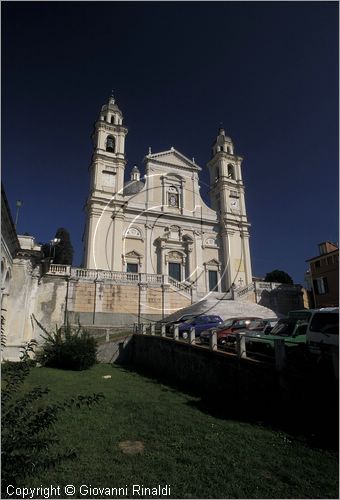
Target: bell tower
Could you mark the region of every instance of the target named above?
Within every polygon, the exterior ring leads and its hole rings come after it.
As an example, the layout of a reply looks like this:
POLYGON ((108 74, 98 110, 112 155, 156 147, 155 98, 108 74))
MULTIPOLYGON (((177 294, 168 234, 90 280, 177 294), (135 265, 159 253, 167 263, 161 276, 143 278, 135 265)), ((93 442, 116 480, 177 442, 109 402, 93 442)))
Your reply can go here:
POLYGON ((120 270, 121 264, 121 256, 119 252, 119 243, 113 241, 114 234, 122 234, 122 227, 124 216, 122 209, 123 202, 124 173, 126 164, 125 151, 125 140, 128 130, 123 124, 123 116, 112 94, 107 103, 102 106, 92 134, 93 148, 92 160, 89 168, 91 177, 90 184, 90 195, 86 205, 87 221, 86 219, 84 264, 86 268, 97 269, 120 270), (105 248, 102 246, 105 241, 105 248))
POLYGON ((128 130, 123 124, 123 117, 122 113, 118 107, 113 96, 108 99, 108 103, 103 105, 98 119, 95 124, 94 130, 92 137, 94 149, 91 166, 91 189, 98 192, 102 195, 110 197, 114 194, 121 195, 124 183, 124 172, 126 163, 125 154, 125 140, 128 130))
POLYGON ((247 285, 252 282, 252 275, 249 244, 249 226, 246 212, 245 195, 241 167, 243 158, 234 153, 234 146, 230 137, 226 136, 223 128, 219 128, 217 137, 212 148, 212 159, 206 164, 210 174, 210 187, 211 207, 216 210, 220 223, 221 238, 223 243, 223 280, 225 289, 229 290, 233 284, 237 287, 247 285))

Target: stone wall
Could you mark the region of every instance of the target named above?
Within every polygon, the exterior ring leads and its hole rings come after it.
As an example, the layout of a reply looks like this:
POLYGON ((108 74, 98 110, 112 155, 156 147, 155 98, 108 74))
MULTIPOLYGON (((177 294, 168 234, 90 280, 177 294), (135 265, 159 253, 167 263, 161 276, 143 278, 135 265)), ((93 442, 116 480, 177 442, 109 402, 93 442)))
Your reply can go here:
POLYGON ((54 330, 64 324, 67 318, 71 324, 80 324, 86 327, 125 327, 132 329, 133 324, 139 321, 147 322, 156 321, 176 310, 192 303, 190 297, 168 285, 159 286, 151 284, 117 284, 107 281, 100 281, 85 279, 73 279, 68 276, 46 274, 41 277, 39 266, 34 266, 31 257, 16 259, 13 266, 13 286, 8 299, 8 312, 6 320, 7 346, 3 358, 12 359, 18 359, 20 348, 24 343, 31 339, 41 340, 42 331, 35 319, 48 331, 54 330))

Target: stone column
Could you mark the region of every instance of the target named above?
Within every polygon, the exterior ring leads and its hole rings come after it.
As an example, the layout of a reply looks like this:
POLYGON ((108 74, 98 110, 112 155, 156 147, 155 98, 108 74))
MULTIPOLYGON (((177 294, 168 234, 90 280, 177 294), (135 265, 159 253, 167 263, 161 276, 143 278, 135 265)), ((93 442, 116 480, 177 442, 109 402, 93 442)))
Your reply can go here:
POLYGON ((244 284, 249 285, 252 281, 252 276, 251 261, 250 257, 249 238, 249 234, 246 232, 241 232, 242 244, 244 259, 245 277, 246 283, 244 284))
POLYGON ((144 318, 147 308, 147 291, 148 287, 146 283, 138 283, 139 289, 139 320, 142 324, 145 320, 144 318))
MULTIPOLYGON (((111 270, 116 271, 123 271, 122 257, 123 251, 123 237, 122 239, 123 232, 124 214, 118 211, 112 215, 113 224, 112 225, 112 231, 110 235, 112 238, 113 243, 112 250, 111 270)), ((105 241, 104 239, 101 241, 105 241)))
POLYGON ((205 270, 203 266, 202 235, 202 231, 196 230, 195 229, 194 233, 195 257, 196 255, 195 264, 196 268, 195 272, 195 276, 193 276, 197 284, 197 292, 206 292, 205 270))
POLYGON ((157 269, 155 269, 151 260, 150 250, 151 246, 151 240, 150 242, 152 225, 147 223, 144 225, 145 229, 145 261, 144 259, 145 264, 144 265, 145 273, 149 274, 147 273, 157 274, 157 269))
POLYGON ((231 267, 231 261, 232 259, 230 245, 230 236, 234 233, 225 229, 221 233, 222 238, 223 250, 223 254, 222 277, 222 282, 225 288, 225 291, 229 290, 232 284, 231 267))

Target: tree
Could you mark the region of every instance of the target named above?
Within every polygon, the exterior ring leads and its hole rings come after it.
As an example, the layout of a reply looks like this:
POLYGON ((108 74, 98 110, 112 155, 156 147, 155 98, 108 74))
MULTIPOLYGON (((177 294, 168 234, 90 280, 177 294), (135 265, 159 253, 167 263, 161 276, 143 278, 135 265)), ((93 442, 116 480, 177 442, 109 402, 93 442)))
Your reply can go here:
POLYGON ((264 280, 267 282, 274 282, 286 284, 293 284, 293 281, 291 277, 284 271, 275 269, 276 270, 270 271, 272 272, 267 273, 264 280))
POLYGON ((52 248, 53 263, 58 264, 72 265, 73 257, 73 247, 70 238, 69 232, 64 228, 59 228, 55 235, 55 239, 59 239, 61 241, 55 245, 53 249, 52 248))

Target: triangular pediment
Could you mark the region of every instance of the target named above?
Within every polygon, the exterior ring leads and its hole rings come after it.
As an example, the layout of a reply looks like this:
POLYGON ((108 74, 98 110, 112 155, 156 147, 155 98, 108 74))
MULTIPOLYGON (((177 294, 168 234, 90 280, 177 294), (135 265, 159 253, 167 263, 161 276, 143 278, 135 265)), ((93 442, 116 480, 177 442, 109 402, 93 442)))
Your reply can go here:
POLYGON ((125 253, 125 257, 134 258, 140 258, 141 256, 141 254, 140 254, 135 251, 131 251, 126 254, 125 253))
POLYGON ((220 264, 220 262, 215 259, 211 259, 210 261, 206 262, 206 265, 213 266, 219 266, 220 264))
POLYGON ((172 147, 170 150, 153 154, 146 155, 146 161, 152 161, 152 163, 158 163, 163 165, 167 165, 181 169, 195 171, 199 171, 202 169, 194 161, 189 159, 181 153, 172 147))

